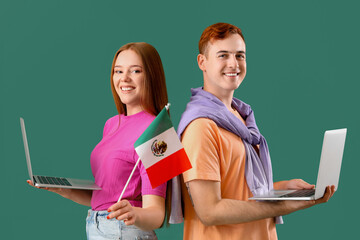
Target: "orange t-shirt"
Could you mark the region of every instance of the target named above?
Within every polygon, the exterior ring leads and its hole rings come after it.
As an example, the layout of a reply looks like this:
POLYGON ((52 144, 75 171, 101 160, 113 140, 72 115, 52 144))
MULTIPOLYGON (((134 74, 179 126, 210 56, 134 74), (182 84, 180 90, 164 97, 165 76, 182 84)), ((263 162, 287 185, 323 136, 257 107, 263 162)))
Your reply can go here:
MULTIPOLYGON (((250 201, 247 199, 253 195, 247 185, 245 177, 245 161, 246 157, 245 148, 241 138, 234 134, 222 128, 220 128, 212 120, 204 118, 198 118, 189 124, 182 135, 182 141, 183 145, 192 165, 193 168, 183 173, 184 182, 188 182, 194 180, 208 180, 221 182, 221 194, 222 198, 242 200, 243 201, 250 201)), ((211 226, 205 226, 198 217, 192 205, 188 192, 183 183, 183 197, 185 205, 184 214, 184 240, 219 239, 233 240, 244 239, 259 239, 264 240, 269 239, 273 240, 277 238, 274 218, 265 219, 246 223, 211 226)), ((237 116, 243 121, 239 115, 237 116)))

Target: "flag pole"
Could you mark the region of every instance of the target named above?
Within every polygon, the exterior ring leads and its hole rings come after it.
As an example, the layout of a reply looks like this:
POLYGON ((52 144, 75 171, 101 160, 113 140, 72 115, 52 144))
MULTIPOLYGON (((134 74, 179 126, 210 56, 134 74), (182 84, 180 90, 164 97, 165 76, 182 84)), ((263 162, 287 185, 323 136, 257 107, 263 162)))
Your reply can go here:
POLYGON ((169 107, 172 105, 169 103, 168 102, 165 106, 166 110, 169 110, 169 107))
POLYGON ((121 200, 126 189, 133 175, 138 164, 140 160, 140 159, 139 157, 128 179, 123 189, 117 202, 121 202, 119 201, 121 200))
MULTIPOLYGON (((119 201, 121 200, 126 189, 131 179, 138 164, 140 160, 140 159, 139 157, 128 179, 121 193, 117 202, 121 202, 119 201)), ((171 104, 169 103, 167 103, 165 107, 166 109, 167 110, 168 110, 171 104)))

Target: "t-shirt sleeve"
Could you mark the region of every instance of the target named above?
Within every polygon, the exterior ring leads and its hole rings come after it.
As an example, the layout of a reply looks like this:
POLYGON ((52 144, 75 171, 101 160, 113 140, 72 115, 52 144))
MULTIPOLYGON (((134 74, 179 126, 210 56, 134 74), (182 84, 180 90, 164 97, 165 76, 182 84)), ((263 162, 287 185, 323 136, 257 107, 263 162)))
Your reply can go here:
POLYGON ((106 122, 104 126, 103 133, 103 138, 109 134, 113 133, 119 126, 119 115, 116 115, 116 116, 109 118, 106 122))
POLYGON ((103 138, 108 134, 111 123, 110 123, 112 119, 108 119, 105 124, 104 126, 103 133, 103 138))
POLYGON ((166 190, 167 184, 166 182, 157 187, 153 189, 151 185, 150 181, 145 168, 141 162, 140 160, 139 166, 141 179, 141 189, 142 195, 153 195, 160 196, 164 198, 166 197, 166 190))
POLYGON ((183 173, 184 182, 188 182, 192 180, 204 180, 221 181, 220 171, 219 154, 219 130, 215 123, 212 120, 204 118, 200 118, 191 122, 187 127, 182 135, 182 143, 192 165, 191 169, 183 173))

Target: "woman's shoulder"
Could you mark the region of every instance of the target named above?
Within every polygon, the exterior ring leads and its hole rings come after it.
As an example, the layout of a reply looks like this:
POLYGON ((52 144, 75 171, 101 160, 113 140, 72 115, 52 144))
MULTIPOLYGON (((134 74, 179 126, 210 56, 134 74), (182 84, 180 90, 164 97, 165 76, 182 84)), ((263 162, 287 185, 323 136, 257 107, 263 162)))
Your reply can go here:
POLYGON ((108 119, 107 120, 105 123, 103 131, 103 136, 107 135, 110 131, 111 133, 113 129, 118 126, 119 122, 119 115, 116 115, 108 119))
POLYGON ((124 131, 134 136, 140 136, 149 126, 153 121, 155 118, 155 116, 144 111, 133 115, 127 116, 120 115, 120 127, 121 131, 124 131))
POLYGON ((136 114, 126 117, 125 116, 126 120, 130 120, 135 123, 141 124, 145 124, 146 125, 151 123, 151 122, 157 117, 152 114, 145 111, 143 111, 136 114))
POLYGON ((143 112, 143 118, 147 120, 148 121, 153 121, 156 117, 156 116, 148 112, 144 111, 143 112))
POLYGON ((112 124, 117 123, 118 125, 119 121, 119 114, 118 114, 114 116, 109 118, 109 120, 108 118, 105 124, 105 126, 110 125, 114 125, 112 124))

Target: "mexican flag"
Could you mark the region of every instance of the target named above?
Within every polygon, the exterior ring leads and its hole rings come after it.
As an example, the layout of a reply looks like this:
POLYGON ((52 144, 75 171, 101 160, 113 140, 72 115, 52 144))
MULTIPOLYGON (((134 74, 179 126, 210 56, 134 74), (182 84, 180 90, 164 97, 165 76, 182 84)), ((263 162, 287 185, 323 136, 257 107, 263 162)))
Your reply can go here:
POLYGON ((179 139, 174 128, 167 112, 168 104, 158 115, 149 126, 137 140, 134 145, 136 151, 146 170, 152 186, 154 188, 191 168, 191 164, 179 139))

